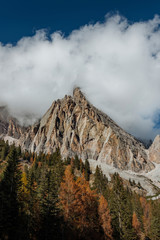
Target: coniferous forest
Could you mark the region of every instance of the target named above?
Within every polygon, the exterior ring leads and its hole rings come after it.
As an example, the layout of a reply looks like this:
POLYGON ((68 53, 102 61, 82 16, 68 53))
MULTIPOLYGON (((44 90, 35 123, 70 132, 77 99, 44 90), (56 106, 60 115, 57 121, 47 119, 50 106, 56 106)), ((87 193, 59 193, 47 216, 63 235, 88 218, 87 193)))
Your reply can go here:
POLYGON ((58 239, 63 240, 78 240, 82 239, 87 240, 93 239, 104 240, 160 240, 160 200, 151 201, 144 196, 136 194, 128 187, 124 185, 123 181, 117 173, 113 174, 110 181, 104 176, 100 168, 97 167, 95 173, 91 172, 90 166, 87 160, 84 162, 75 155, 75 158, 62 160, 59 150, 52 154, 39 153, 21 152, 21 147, 10 146, 2 140, 0 142, 0 240, 54 240, 58 239))

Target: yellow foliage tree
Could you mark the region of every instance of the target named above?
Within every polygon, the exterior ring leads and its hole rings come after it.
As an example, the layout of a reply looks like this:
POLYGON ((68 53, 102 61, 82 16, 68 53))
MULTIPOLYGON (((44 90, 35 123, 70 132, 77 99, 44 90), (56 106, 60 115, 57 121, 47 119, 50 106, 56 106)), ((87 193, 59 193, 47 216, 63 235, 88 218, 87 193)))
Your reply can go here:
POLYGON ((23 172, 22 174, 21 183, 22 181, 21 189, 21 193, 23 197, 23 199, 26 199, 28 197, 29 193, 29 191, 27 187, 28 183, 27 177, 25 172, 23 172))

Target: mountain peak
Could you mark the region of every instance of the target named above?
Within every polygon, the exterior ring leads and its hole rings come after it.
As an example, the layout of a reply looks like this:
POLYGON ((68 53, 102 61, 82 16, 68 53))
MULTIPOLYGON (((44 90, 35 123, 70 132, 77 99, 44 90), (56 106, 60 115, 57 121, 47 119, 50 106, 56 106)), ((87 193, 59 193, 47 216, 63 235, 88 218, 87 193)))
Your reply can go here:
POLYGON ((80 87, 76 87, 75 89, 74 87, 73 93, 73 97, 75 102, 79 104, 82 104, 87 103, 87 100, 84 94, 81 90, 80 87))
POLYGON ((12 126, 7 128, 14 134, 8 134, 11 136, 19 139, 19 143, 24 150, 26 149, 30 151, 50 153, 54 152, 58 147, 60 150, 63 158, 71 157, 76 154, 84 160, 87 159, 91 159, 99 162, 104 163, 123 170, 132 170, 136 172, 143 170, 148 171, 154 168, 154 166, 148 159, 145 149, 135 138, 128 134, 115 123, 112 119, 89 103, 79 87, 76 87, 73 91, 73 97, 67 96, 60 100, 54 101, 52 105, 36 126, 32 126, 25 131, 24 133, 20 134, 16 127, 12 126), (14 135, 18 132, 18 134, 14 135))
POLYGON ((77 94, 82 94, 83 95, 80 87, 75 87, 73 90, 73 96, 77 94))

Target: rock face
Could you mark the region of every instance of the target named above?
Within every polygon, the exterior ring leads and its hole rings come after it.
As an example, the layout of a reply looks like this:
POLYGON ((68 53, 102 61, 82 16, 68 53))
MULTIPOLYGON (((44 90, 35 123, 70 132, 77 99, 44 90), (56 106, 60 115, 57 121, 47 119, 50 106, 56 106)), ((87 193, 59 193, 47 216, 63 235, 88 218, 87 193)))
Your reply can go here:
POLYGON ((8 118, 9 114, 7 108, 5 106, 1 106, 0 109, 0 134, 7 134, 8 128, 8 124, 9 126, 8 122, 8 118))
POLYGON ((157 135, 152 145, 150 146, 149 151, 149 157, 150 161, 160 164, 160 135, 157 135))
POLYGON ((132 136, 127 133, 116 124, 113 120, 90 104, 82 93, 79 88, 75 88, 72 96, 66 96, 60 100, 54 101, 49 109, 39 122, 26 129, 21 129, 18 125, 9 123, 7 134, 8 135, 20 140, 18 142, 24 150, 25 149, 38 152, 42 151, 46 153, 51 153, 59 148, 64 159, 69 156, 71 157, 77 154, 83 159, 92 159, 102 163, 104 163, 123 170, 131 170, 137 172, 139 172, 143 170, 147 172, 153 169, 154 165, 148 160, 148 156, 143 145, 132 136))
POLYGON ((20 126, 18 121, 13 117, 10 114, 6 106, 1 106, 0 109, 0 135, 12 136, 17 139, 21 137, 24 133, 26 129, 26 128, 20 126))

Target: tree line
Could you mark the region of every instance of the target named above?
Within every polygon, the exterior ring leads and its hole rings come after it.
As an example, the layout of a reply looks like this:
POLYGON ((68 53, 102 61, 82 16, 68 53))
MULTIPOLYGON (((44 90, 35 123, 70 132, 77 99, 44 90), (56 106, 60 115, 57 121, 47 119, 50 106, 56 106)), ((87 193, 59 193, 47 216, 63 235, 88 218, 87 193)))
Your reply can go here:
POLYGON ((107 178, 98 166, 93 174, 87 159, 84 163, 76 154, 75 157, 62 160, 59 149, 52 154, 36 153, 26 152, 22 152, 20 147, 10 146, 2 140, 0 142, 0 239, 12 239, 21 240, 25 239, 32 240, 54 240, 58 239, 67 240, 73 239, 78 240, 84 239, 85 240, 93 239, 104 240, 160 240, 160 200, 153 201, 149 200, 144 196, 139 195, 123 184, 123 179, 116 173, 112 175, 109 182, 107 178))

